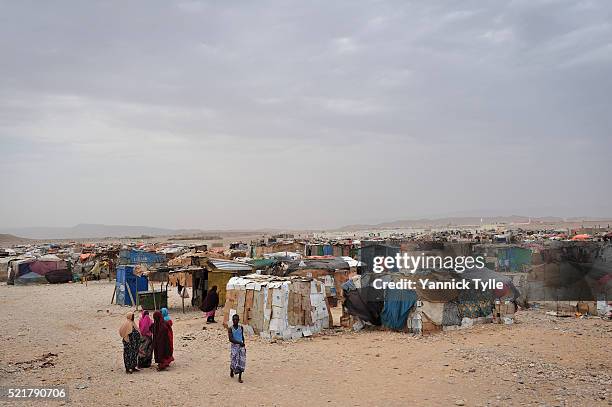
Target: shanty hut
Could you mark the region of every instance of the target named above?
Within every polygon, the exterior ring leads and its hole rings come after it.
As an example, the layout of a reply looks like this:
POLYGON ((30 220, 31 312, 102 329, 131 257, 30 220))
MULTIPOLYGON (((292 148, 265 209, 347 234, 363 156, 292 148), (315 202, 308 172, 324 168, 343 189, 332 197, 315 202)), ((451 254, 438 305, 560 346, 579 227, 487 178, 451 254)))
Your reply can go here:
POLYGON ((204 252, 188 252, 180 255, 168 261, 168 266, 175 267, 179 266, 181 267, 200 266, 201 262, 203 263, 208 257, 208 253, 204 252))
POLYGON ((331 306, 336 306, 339 299, 342 300, 342 284, 346 282, 352 275, 355 275, 355 268, 351 269, 349 262, 345 259, 341 257, 325 256, 317 256, 294 261, 287 262, 287 267, 284 273, 285 276, 298 276, 315 278, 324 284, 326 296, 331 306))
POLYGON ((188 298, 188 294, 184 292, 188 287, 192 287, 191 300, 191 305, 196 307, 200 306, 207 292, 208 271, 206 267, 202 267, 194 265, 190 266, 171 269, 168 274, 168 281, 171 285, 176 286, 179 294, 183 299, 188 298))
POLYGON ((309 336, 329 327, 331 319, 329 308, 325 300, 325 288, 321 282, 311 278, 299 277, 281 277, 265 275, 252 274, 242 277, 232 277, 228 282, 226 288, 226 299, 224 309, 224 323, 226 327, 232 315, 238 314, 245 328, 265 338, 295 339, 309 336))
POLYGON ((521 291, 527 303, 538 303, 541 307, 552 310, 558 314, 572 315, 576 312, 594 315, 606 315, 605 305, 612 297, 612 245, 604 242, 585 242, 567 241, 565 242, 551 242, 540 250, 541 262, 532 266, 524 279, 521 291))
POLYGON ((240 262, 228 260, 207 258, 204 266, 208 271, 207 276, 208 280, 207 289, 216 285, 220 304, 224 303, 226 299, 226 287, 229 281, 232 277, 245 275, 253 272, 253 267, 248 264, 240 262))
MULTIPOLYGON (((359 250, 359 259, 362 263, 364 267, 364 272, 373 273, 374 257, 394 257, 400 250, 399 246, 393 246, 385 244, 385 242, 373 241, 362 241, 359 250)), ((400 271, 396 268, 386 270, 388 271, 400 271)))
POLYGON ((72 276, 65 261, 54 255, 46 255, 38 258, 32 258, 15 261, 10 263, 10 274, 8 277, 7 284, 12 285, 38 284, 55 283, 65 283, 72 280, 72 276))
POLYGON ((142 250, 130 249, 132 250, 121 250, 119 254, 119 264, 124 265, 131 265, 144 264, 148 265, 161 264, 166 264, 166 256, 160 253, 150 252, 142 250))
POLYGON ((273 271, 280 263, 280 261, 276 259, 272 258, 262 258, 258 259, 251 259, 246 262, 251 265, 255 271, 259 271, 263 274, 274 274, 273 271))
POLYGON ((23 259, 22 257, 10 256, 12 257, 4 257, 0 258, 0 282, 4 282, 8 281, 9 273, 9 268, 10 264, 23 259))
POLYGON ((181 287, 193 287, 192 305, 199 306, 202 299, 202 292, 206 293, 207 269, 205 268, 208 257, 208 253, 204 252, 187 252, 169 261, 168 266, 173 269, 167 278, 170 285, 179 287, 179 292, 181 287))
POLYGON ((421 270, 414 274, 401 272, 377 274, 356 275, 343 285, 345 299, 343 305, 343 321, 350 321, 349 316, 359 324, 364 323, 385 327, 390 329, 416 333, 428 333, 468 326, 477 323, 491 322, 496 318, 512 317, 515 310, 515 302, 520 294, 509 278, 492 270, 486 269, 467 270, 460 274, 450 271, 421 270), (426 280, 429 282, 438 283, 478 279, 485 281, 495 280, 504 284, 502 289, 476 287, 472 284, 469 289, 449 288, 439 289, 423 288, 420 281, 426 280), (395 282, 414 281, 416 289, 400 288, 381 288, 373 283, 376 278, 386 282, 395 282))
POLYGON ((135 271, 138 266, 130 265, 119 265, 117 269, 114 298, 116 300, 116 304, 129 306, 137 304, 137 298, 139 292, 147 291, 149 283, 146 276, 139 275, 135 271))
POLYGON ((262 257, 266 254, 282 252, 291 252, 304 253, 304 243, 293 241, 288 242, 273 242, 266 245, 259 245, 253 246, 252 253, 255 257, 262 257))

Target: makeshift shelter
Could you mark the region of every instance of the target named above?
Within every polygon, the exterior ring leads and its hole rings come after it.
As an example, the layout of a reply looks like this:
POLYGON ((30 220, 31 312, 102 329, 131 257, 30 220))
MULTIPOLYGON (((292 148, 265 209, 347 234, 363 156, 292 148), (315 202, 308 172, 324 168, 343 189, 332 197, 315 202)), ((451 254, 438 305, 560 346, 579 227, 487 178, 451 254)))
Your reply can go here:
POLYGON ((56 283, 65 283, 72 280, 72 275, 68 268, 67 263, 63 260, 54 255, 47 255, 37 258, 32 258, 20 260, 10 263, 11 271, 6 284, 13 285, 37 284, 56 283))
MULTIPOLYGON (((369 273, 373 273, 374 257, 395 257, 400 250, 399 246, 393 246, 382 243, 384 242, 372 241, 362 241, 359 250, 359 259, 364 267, 364 272, 369 273)), ((399 271, 396 266, 386 271, 399 271)))
POLYGON ((226 286, 231 278, 237 276, 245 275, 253 272, 253 268, 251 265, 244 263, 235 261, 209 258, 205 263, 205 266, 208 271, 207 277, 208 279, 208 287, 218 286, 217 290, 219 297, 219 303, 221 304, 225 302, 226 298, 226 286))
POLYGON ((331 306, 337 306, 337 301, 342 299, 342 284, 346 282, 350 277, 356 274, 355 268, 351 269, 350 265, 343 257, 324 257, 310 258, 288 262, 284 275, 287 276, 295 276, 312 277, 324 283, 326 296, 331 306))
POLYGON ((168 266, 180 266, 184 267, 193 266, 199 266, 203 262, 209 257, 209 253, 205 252, 188 252, 180 255, 168 261, 168 266))
POLYGON ((148 289, 148 278, 145 276, 139 276, 135 274, 135 270, 136 266, 132 265, 121 265, 117 267, 117 271, 115 291, 112 298, 116 298, 116 304, 129 306, 133 305, 137 305, 138 292, 147 291, 148 289))
POLYGON ((304 244, 300 242, 293 242, 287 242, 273 243, 266 245, 260 246, 262 245, 252 246, 251 250, 252 256, 257 257, 262 257, 266 254, 276 253, 281 252, 287 252, 304 253, 304 244))
POLYGON ((337 257, 350 257, 357 256, 358 252, 358 246, 355 241, 349 241, 337 242, 332 245, 333 250, 332 254, 337 257))
POLYGON ((143 277, 147 278, 148 287, 144 288, 144 283, 137 284, 137 291, 135 299, 136 303, 143 309, 152 310, 160 309, 164 307, 168 308, 168 297, 169 273, 171 269, 167 267, 147 267, 143 265, 137 265, 133 267, 133 272, 138 278, 143 277), (159 283, 159 291, 155 287, 155 283, 159 283))
POLYGON ((170 270, 168 274, 168 280, 172 286, 176 286, 179 294, 183 300, 183 312, 184 310, 184 302, 185 298, 189 298, 189 294, 184 291, 189 287, 192 287, 191 300, 191 305, 194 306, 199 307, 207 293, 208 285, 208 272, 207 268, 196 266, 189 266, 176 269, 170 270))
MULTIPOLYGON (((330 256, 334 255, 333 245, 329 243, 310 243, 305 245, 304 252, 306 256, 330 256)), ((340 248, 339 252, 339 256, 343 255, 342 254, 342 250, 340 248)))
POLYGON ((532 251, 528 248, 516 246, 510 246, 505 248, 497 248, 496 252, 497 256, 497 260, 496 269, 500 271, 509 271, 520 272, 524 271, 530 267, 532 262, 532 251))
POLYGON ((356 321, 360 321, 373 325, 381 325, 391 329, 417 333, 427 333, 485 322, 491 322, 495 317, 501 318, 515 311, 514 304, 519 294, 511 279, 490 269, 465 270, 462 274, 451 271, 422 270, 415 273, 400 273, 368 274, 355 276, 343 285, 345 299, 342 309, 356 321), (471 285, 469 289, 440 289, 422 288, 420 281, 424 279, 436 284, 453 281, 479 279, 486 281, 493 280, 503 283, 503 289, 482 289, 471 285), (415 289, 399 288, 375 288, 373 283, 377 278, 385 282, 398 283, 402 281, 413 281, 415 289))
POLYGON ((541 262, 531 268, 524 279, 522 288, 523 298, 526 303, 536 303, 545 308, 555 311, 559 314, 587 313, 592 315, 606 313, 599 310, 606 303, 612 299, 612 244, 604 242, 592 242, 569 241, 565 242, 552 242, 540 250, 541 262))
POLYGON ((288 260, 296 260, 302 258, 301 254, 294 252, 289 251, 285 251, 283 252, 276 252, 263 254, 264 259, 288 260))
POLYGON ((242 277, 232 277, 228 282, 226 288, 226 299, 224 309, 224 323, 226 327, 232 315, 238 314, 242 323, 250 330, 264 338, 296 339, 305 336, 309 336, 330 326, 331 317, 329 309, 325 300, 325 290, 323 284, 315 279, 302 277, 281 277, 253 274, 242 277))
POLYGON ((0 282, 4 282, 8 281, 10 264, 20 260, 23 260, 23 257, 20 257, 12 256, 10 257, 6 257, 0 258, 0 282))
POLYGON ((272 258, 262 258, 258 259, 251 259, 246 262, 252 266, 254 270, 260 270, 265 272, 264 274, 268 274, 272 270, 278 265, 280 264, 280 261, 272 258))
POLYGON ((166 263, 166 257, 164 254, 139 250, 131 249, 133 250, 121 250, 119 254, 119 264, 124 265, 130 265, 143 264, 152 265, 157 264, 157 265, 166 263))

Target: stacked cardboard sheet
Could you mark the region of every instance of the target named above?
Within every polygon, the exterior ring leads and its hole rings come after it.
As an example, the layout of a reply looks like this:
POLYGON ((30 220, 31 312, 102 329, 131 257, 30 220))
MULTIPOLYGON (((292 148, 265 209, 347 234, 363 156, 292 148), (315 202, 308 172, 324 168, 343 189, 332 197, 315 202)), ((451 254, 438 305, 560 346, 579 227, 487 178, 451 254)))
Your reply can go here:
POLYGON ((305 336, 309 336, 329 327, 330 320, 325 295, 325 284, 311 278, 299 277, 280 277, 264 275, 252 274, 241 277, 232 277, 228 282, 226 288, 226 300, 224 308, 224 324, 227 325, 232 315, 238 314, 242 324, 246 326, 248 332, 251 328, 254 333, 266 338, 296 339, 305 336))

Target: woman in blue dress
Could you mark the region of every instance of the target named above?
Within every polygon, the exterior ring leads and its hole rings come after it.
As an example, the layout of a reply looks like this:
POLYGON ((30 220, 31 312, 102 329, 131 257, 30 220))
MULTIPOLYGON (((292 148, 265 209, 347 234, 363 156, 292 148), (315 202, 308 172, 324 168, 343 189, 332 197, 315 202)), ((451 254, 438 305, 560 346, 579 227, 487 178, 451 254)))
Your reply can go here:
POLYGON ((239 383, 243 383, 242 374, 245 370, 246 362, 246 350, 244 338, 244 332, 243 328, 239 323, 239 316, 235 313, 232 317, 233 324, 228 329, 228 337, 231 344, 230 373, 230 378, 237 374, 239 383))

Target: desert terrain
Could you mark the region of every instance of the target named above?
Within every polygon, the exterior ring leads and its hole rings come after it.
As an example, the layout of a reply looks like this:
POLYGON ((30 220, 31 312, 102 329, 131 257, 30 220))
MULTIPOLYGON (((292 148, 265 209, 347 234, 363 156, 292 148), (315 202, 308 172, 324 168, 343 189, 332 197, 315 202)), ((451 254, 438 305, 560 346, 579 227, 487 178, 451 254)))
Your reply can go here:
MULTIPOLYGON (((229 377, 229 347, 226 333, 221 324, 206 325, 201 312, 189 308, 183 315, 176 290, 171 293, 171 314, 174 320, 175 361, 167 371, 159 372, 152 368, 128 376, 124 371, 121 340, 117 332, 128 308, 110 304, 113 283, 103 281, 81 284, 22 286, 0 285, 0 382, 2 386, 66 386, 69 390, 70 401, 54 401, 47 404, 135 406, 145 404, 155 406, 247 405, 264 406, 336 405, 367 406, 383 405, 422 406, 612 406, 612 322, 599 319, 554 318, 539 311, 518 311, 515 325, 484 325, 422 337, 386 331, 366 330, 355 332, 337 327, 320 335, 295 341, 271 342, 254 337, 247 339, 247 364, 243 385, 229 377)), ((38 400, 19 405, 41 405, 38 400)))

